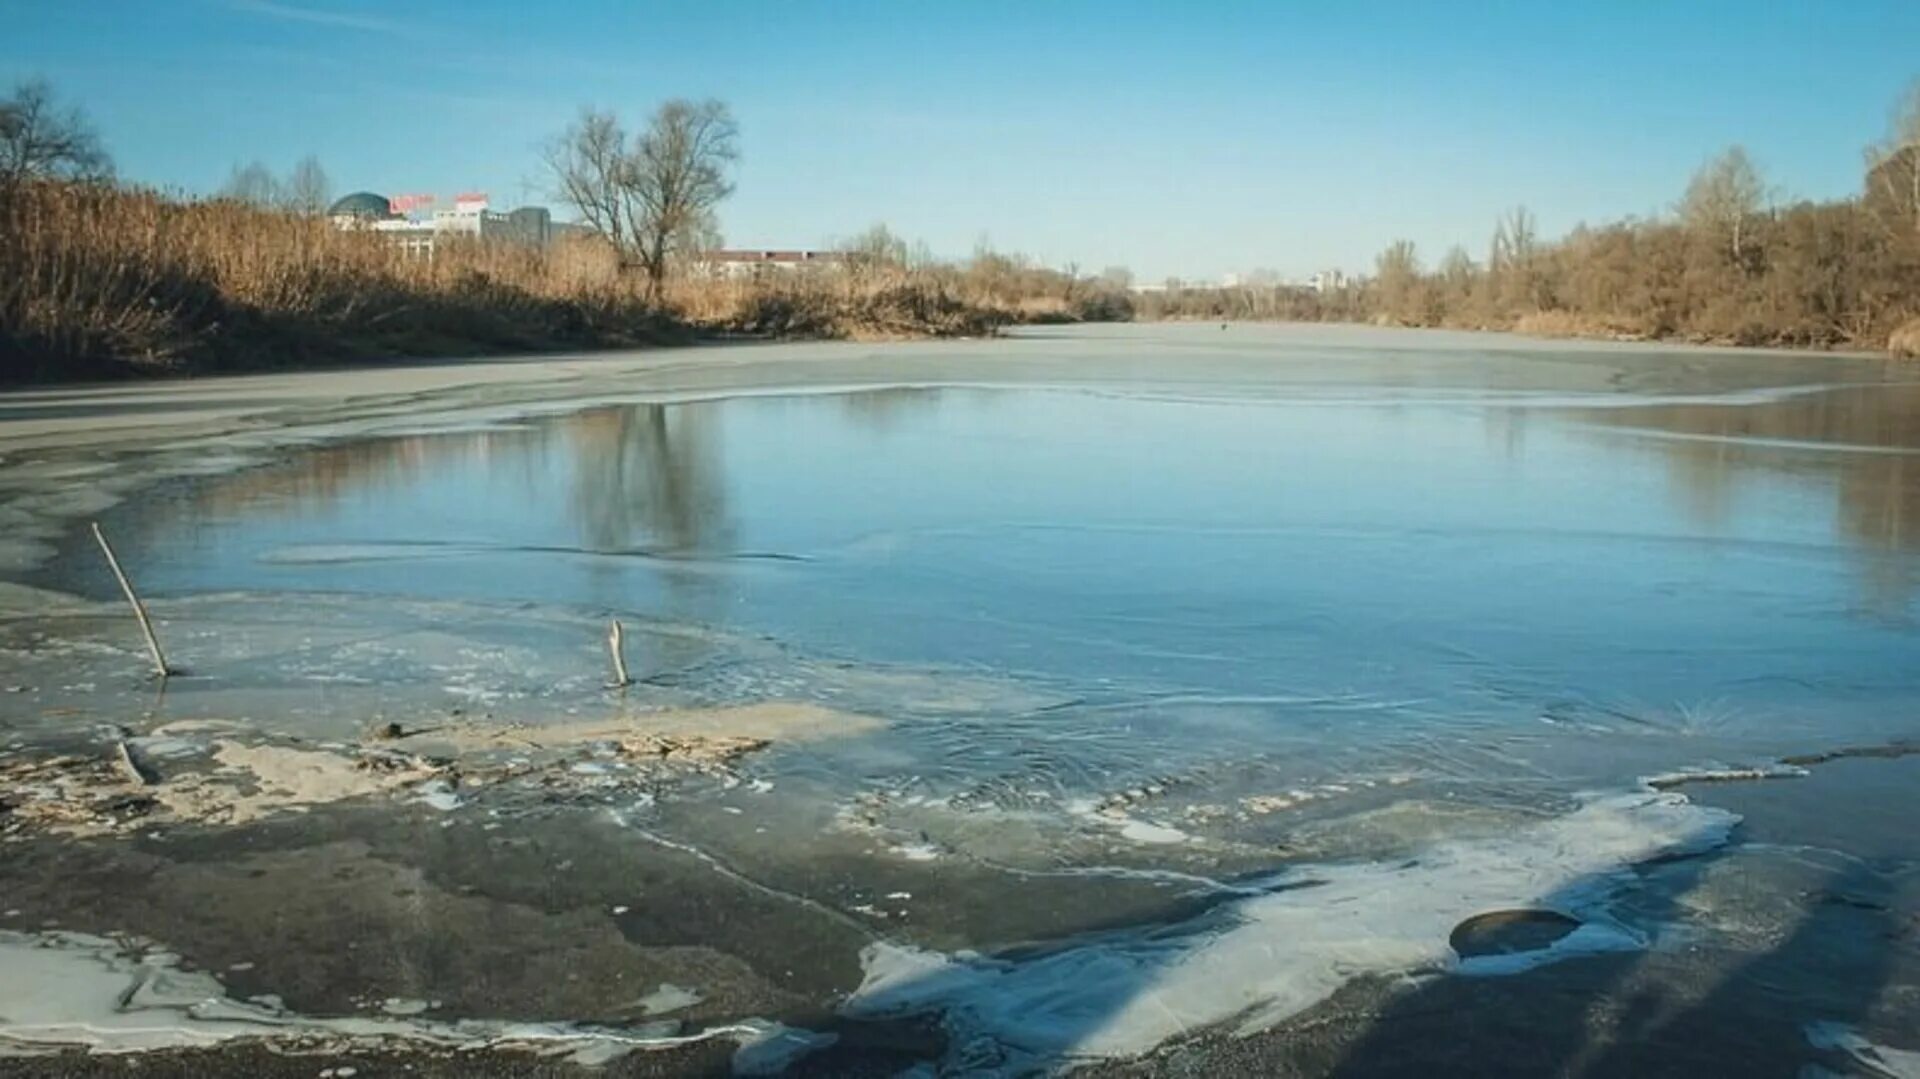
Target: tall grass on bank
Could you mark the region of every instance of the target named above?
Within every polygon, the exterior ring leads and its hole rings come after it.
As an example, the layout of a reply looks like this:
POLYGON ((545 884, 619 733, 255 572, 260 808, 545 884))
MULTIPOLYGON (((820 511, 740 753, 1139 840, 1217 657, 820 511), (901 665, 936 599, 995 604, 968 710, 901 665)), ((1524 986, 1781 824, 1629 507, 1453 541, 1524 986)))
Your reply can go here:
POLYGON ((1055 271, 1030 270, 1018 281, 1001 288, 975 265, 913 265, 853 260, 839 266, 801 273, 773 270, 739 278, 683 278, 667 293, 676 310, 698 327, 778 337, 882 339, 924 336, 977 336, 1010 324, 1088 321, 1103 315, 1076 293, 1079 285, 1055 271))
POLYGON ((1889 349, 1895 356, 1912 359, 1920 359, 1920 318, 1915 318, 1894 331, 1889 340, 1889 349))
POLYGON ((421 355, 654 340, 676 326, 575 252, 539 253, 493 244, 448 245, 431 260, 405 257, 377 235, 336 231, 323 219, 266 211, 224 201, 176 202, 155 194, 83 184, 37 183, 0 194, 0 379, 17 380, 289 366, 383 355, 421 355))
POLYGON ((945 272, 904 270, 781 275, 738 281, 682 281, 661 305, 646 302, 643 282, 598 241, 578 238, 541 250, 506 243, 440 240, 431 259, 409 257, 377 233, 339 231, 324 220, 220 201, 179 201, 150 192, 74 183, 35 183, 0 192, 0 382, 289 367, 371 358, 614 346, 686 339, 701 331, 828 337, 987 333, 1021 312, 976 297, 945 272))

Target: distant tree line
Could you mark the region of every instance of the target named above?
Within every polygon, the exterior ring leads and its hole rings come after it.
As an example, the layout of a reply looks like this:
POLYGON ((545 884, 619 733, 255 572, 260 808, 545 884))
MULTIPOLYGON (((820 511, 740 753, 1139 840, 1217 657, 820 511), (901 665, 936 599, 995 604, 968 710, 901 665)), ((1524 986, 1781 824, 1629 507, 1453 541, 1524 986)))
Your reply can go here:
POLYGON ((1897 106, 1887 138, 1868 150, 1861 194, 1837 201, 1774 202, 1759 168, 1741 147, 1730 147, 1701 165, 1668 217, 1578 227, 1555 242, 1541 239, 1532 213, 1517 207, 1496 223, 1483 260, 1456 246, 1429 268, 1411 240, 1397 240, 1376 256, 1372 276, 1326 292, 1293 287, 1180 288, 1135 296, 1136 318, 1251 318, 1364 321, 1396 325, 1504 329, 1556 334, 1682 339, 1750 345, 1892 348, 1920 355, 1920 82, 1916 82, 1897 106))
POLYGON ((309 155, 298 161, 284 178, 275 175, 269 167, 258 161, 234 167, 218 196, 262 208, 275 208, 306 215, 318 215, 325 212, 331 202, 331 182, 317 157, 309 155))
POLYGON ((1373 319, 1400 324, 1482 326, 1638 337, 1675 337, 1750 345, 1877 346, 1920 312, 1920 202, 1910 179, 1920 158, 1920 92, 1915 93, 1887 147, 1875 149, 1860 198, 1770 205, 1760 171, 1739 146, 1718 154, 1699 168, 1670 218, 1579 227, 1557 242, 1540 242, 1528 211, 1516 209, 1497 225, 1484 263, 1455 247, 1431 272, 1424 269, 1411 242, 1399 241, 1380 254, 1363 303, 1373 319))
MULTIPOLYGON (((668 100, 632 130, 612 111, 589 108, 546 145, 544 156, 557 196, 595 236, 621 294, 633 276, 634 303, 777 332, 814 333, 854 324, 900 333, 936 317, 942 326, 969 327, 999 322, 1186 318, 1350 321, 1767 345, 1882 347, 1920 355, 1920 88, 1918 81, 1897 106, 1886 138, 1868 150, 1860 195, 1840 200, 1784 202, 1771 196, 1761 169, 1737 146, 1702 164, 1668 215, 1578 228, 1555 240, 1542 239, 1532 212, 1518 207, 1497 220, 1482 258, 1456 246, 1429 267, 1411 240, 1396 240, 1377 256, 1371 275, 1318 290, 1277 284, 1260 274, 1240 286, 1139 288, 1124 266, 1085 274, 1076 263, 1052 268, 981 243, 970 257, 945 263, 879 225, 844 242, 839 283, 757 278, 724 286, 685 271, 719 243, 718 209, 732 191, 740 132, 722 101, 668 100)), ((113 162, 82 112, 58 106, 44 81, 28 81, 0 100, 0 197, 34 183, 103 186, 113 179, 113 162)), ((282 177, 260 162, 235 167, 215 201, 315 218, 329 205, 330 183, 318 160, 309 155, 282 177)), ((28 280, 15 290, 23 304, 41 287, 28 280)))

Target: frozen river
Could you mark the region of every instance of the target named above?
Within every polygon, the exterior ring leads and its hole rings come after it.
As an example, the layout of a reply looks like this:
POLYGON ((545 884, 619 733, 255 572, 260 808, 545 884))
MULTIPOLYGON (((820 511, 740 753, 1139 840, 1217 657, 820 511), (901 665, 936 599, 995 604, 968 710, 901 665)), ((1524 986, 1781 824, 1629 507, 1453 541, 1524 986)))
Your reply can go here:
MULTIPOLYGON (((1127 1060, 1190 1037, 1282 1031, 1380 977, 1447 971, 1528 976, 1706 941, 1730 968, 1792 929, 1805 876, 1841 866, 1897 920, 1914 916, 1916 865, 1870 804, 1820 841, 1761 840, 1690 774, 1757 775, 1735 800, 1814 783, 1829 761, 1895 770, 1920 724, 1920 378, 1872 360, 1553 344, 1487 337, 1205 326, 1057 333, 969 347, 823 348, 723 383, 651 369, 583 376, 570 392, 430 391, 365 423, 351 403, 281 405, 272 423, 72 448, 40 436, 8 459, 48 541, 13 577, 71 605, 8 620, 0 730, 20 750, 114 723, 136 738, 216 720, 283 746, 338 747, 385 723, 411 731, 482 720, 526 731, 680 709, 800 706, 860 719, 649 789, 588 783, 541 804, 506 784, 417 799, 389 789, 284 814, 96 838, 15 837, 46 866, 159 861, 179 876, 172 904, 221 895, 210 923, 94 897, 60 916, 61 887, 13 882, 19 947, 41 926, 151 939, 216 972, 233 998, 265 992, 320 1030, 386 1000, 427 1001, 440 1019, 611 1025, 657 1040, 777 1020, 733 1065, 841 1060, 1021 1071, 1081 1056, 1127 1060), (283 896, 221 882, 266 857, 287 882, 363 863, 446 894, 449 909, 414 924, 361 896, 402 958, 361 970, 313 957, 352 928, 317 911, 310 941, 281 947, 252 925, 283 896), (647 976, 576 992, 513 978, 542 921, 529 913, 478 959, 431 961, 491 920, 482 903, 607 924, 647 976), (96 552, 54 495, 89 466, 136 473, 99 517, 187 671, 155 699, 96 552), (622 620, 637 685, 610 694, 602 627, 622 620), (676 1008, 620 1009, 671 987, 676 1008)), ((1867 1002, 1814 983, 1774 1004, 1809 1061, 1856 1063, 1916 1012, 1911 930, 1867 1002)), ((1787 796, 1767 811, 1784 834, 1809 825, 1821 801, 1787 796)), ((1697 991, 1722 971, 1704 962, 1662 976, 1697 991)), ((30 400, 0 419, 45 419, 30 400)))

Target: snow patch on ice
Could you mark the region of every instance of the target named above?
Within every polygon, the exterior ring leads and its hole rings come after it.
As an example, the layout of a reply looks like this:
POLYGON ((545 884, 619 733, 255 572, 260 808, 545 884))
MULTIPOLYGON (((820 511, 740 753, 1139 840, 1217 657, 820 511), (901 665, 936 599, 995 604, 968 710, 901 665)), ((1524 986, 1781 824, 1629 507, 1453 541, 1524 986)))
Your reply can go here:
POLYGON ((1574 811, 1501 838, 1437 842, 1411 861, 1305 867, 1276 877, 1277 891, 1240 900, 1181 925, 1123 938, 1108 937, 1026 961, 943 955, 885 942, 863 951, 864 981, 844 1007, 857 1017, 943 1012, 957 1047, 988 1037, 1013 1053, 1047 1057, 1134 1057, 1183 1032, 1234 1022, 1242 1029, 1261 1029, 1306 1009, 1359 975, 1465 968, 1468 973, 1502 973, 1575 954, 1640 945, 1629 932, 1608 922, 1603 906, 1633 865, 1660 856, 1704 851, 1724 844, 1738 817, 1669 792, 1642 791, 1591 799, 1574 811), (1462 965, 1447 941, 1455 925, 1479 912, 1520 907, 1555 909, 1590 924, 1549 948, 1523 955, 1491 956, 1462 965))
POLYGON ((680 1011, 699 1003, 704 999, 697 991, 668 983, 662 983, 654 992, 640 998, 634 1003, 644 1015, 651 1016, 680 1011))
POLYGON ((1134 842, 1152 844, 1169 844, 1186 842, 1191 838, 1188 834, 1177 829, 1129 817, 1121 825, 1119 831, 1121 837, 1134 842))
MULTIPOLYGON (((718 1037, 739 1039, 750 1060, 778 1058, 776 1047, 760 1048, 787 1030, 758 1020, 712 1028, 682 1037, 660 1028, 585 1027, 569 1023, 472 1019, 442 1022, 414 1016, 409 1002, 382 1002, 380 1014, 321 1019, 286 1011, 273 996, 234 1000, 211 972, 182 970, 179 957, 163 950, 77 933, 30 934, 0 930, 0 1023, 0 1056, 42 1053, 77 1047, 93 1052, 114 1053, 211 1046, 242 1039, 297 1042, 296 1051, 325 1051, 354 1040, 376 1039, 459 1048, 518 1046, 559 1054, 585 1065, 602 1064, 636 1050, 668 1047, 718 1037)), ((784 1038, 778 1048, 796 1060, 798 1038, 784 1038)))
POLYGON ((761 1076, 782 1074, 807 1054, 834 1044, 839 1037, 831 1033, 818 1033, 789 1027, 776 1023, 761 1023, 759 1033, 743 1041, 731 1059, 732 1072, 738 1076, 761 1076))

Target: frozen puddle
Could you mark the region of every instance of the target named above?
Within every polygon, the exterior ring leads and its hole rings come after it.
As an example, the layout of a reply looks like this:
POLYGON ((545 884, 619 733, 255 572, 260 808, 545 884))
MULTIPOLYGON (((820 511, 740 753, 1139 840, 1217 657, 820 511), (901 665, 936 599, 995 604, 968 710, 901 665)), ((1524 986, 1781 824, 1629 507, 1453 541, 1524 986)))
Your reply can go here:
POLYGON ((388 1014, 325 1019, 298 1015, 275 1006, 268 997, 245 1002, 230 998, 213 974, 182 969, 178 957, 161 950, 131 946, 101 937, 72 933, 25 934, 0 930, 0 966, 8 975, 0 984, 0 1056, 43 1053, 75 1048, 110 1053, 213 1046, 236 1040, 301 1040, 304 1047, 319 1051, 351 1041, 377 1040, 460 1050, 514 1048, 559 1055, 590 1065, 605 1063, 635 1051, 661 1049, 720 1037, 738 1042, 734 1068, 744 1074, 763 1074, 822 1044, 827 1037, 750 1019, 681 1036, 674 1021, 628 1027, 590 1027, 568 1023, 467 1019, 445 1022, 415 1017, 407 1007, 383 1009, 388 1014))
POLYGON ((988 1041, 1037 1058, 1137 1056, 1182 1033, 1227 1023, 1251 1032, 1301 1012, 1361 975, 1444 970, 1484 974, 1515 972, 1572 955, 1637 948, 1642 939, 1607 916, 1606 906, 1633 865, 1663 856, 1702 852, 1723 845, 1738 817, 1671 793, 1650 791, 1592 798, 1570 814, 1536 824, 1507 840, 1444 841, 1407 863, 1324 866, 1280 876, 1269 893, 1237 902, 1184 924, 1080 944, 1037 959, 1010 961, 964 954, 945 956, 882 942, 863 952, 864 982, 844 1007, 851 1015, 874 1018, 943 1011, 958 1053, 979 1052, 988 1041), (1448 943, 1455 929, 1479 914, 1532 907, 1565 915, 1581 925, 1538 950, 1460 958, 1448 943))

